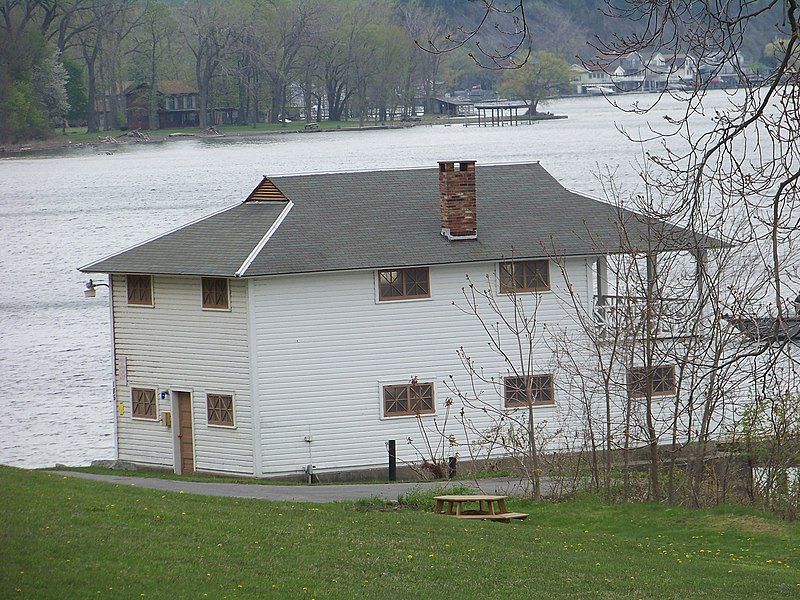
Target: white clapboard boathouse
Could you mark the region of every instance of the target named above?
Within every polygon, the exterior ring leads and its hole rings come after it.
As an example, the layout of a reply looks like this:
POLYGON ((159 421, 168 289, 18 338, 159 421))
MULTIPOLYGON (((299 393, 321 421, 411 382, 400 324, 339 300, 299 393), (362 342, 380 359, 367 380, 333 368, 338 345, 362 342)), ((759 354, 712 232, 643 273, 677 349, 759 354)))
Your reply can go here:
MULTIPOLYGON (((476 166, 475 161, 442 162, 435 168, 265 177, 243 202, 119 253, 80 268, 85 273, 108 273, 112 319, 117 458, 181 473, 202 472, 269 476, 300 475, 311 464, 318 473, 375 468, 386 464, 386 441, 397 440, 399 460, 415 461, 414 451, 405 441, 443 415, 449 393, 445 381, 466 379, 459 348, 500 381, 510 377, 506 365, 488 348, 485 331, 474 317, 457 308, 467 282, 497 281, 500 293, 536 295, 539 322, 569 329, 575 317, 565 298, 579 298, 588 307, 605 294, 600 266, 607 256, 622 252, 621 227, 627 239, 646 234, 646 224, 633 213, 567 190, 537 163, 476 166)), ((552 368, 552 349, 537 346, 534 362, 537 375, 535 411, 540 422, 555 421, 559 411, 577 397, 552 368)), ((484 398, 514 411, 514 381, 499 388, 487 387, 484 398)), ((689 232, 674 226, 666 251, 689 248, 689 232)), ((658 371, 660 392, 670 395, 670 364, 658 371)), ((483 416, 477 410, 469 418, 479 425, 483 416)))

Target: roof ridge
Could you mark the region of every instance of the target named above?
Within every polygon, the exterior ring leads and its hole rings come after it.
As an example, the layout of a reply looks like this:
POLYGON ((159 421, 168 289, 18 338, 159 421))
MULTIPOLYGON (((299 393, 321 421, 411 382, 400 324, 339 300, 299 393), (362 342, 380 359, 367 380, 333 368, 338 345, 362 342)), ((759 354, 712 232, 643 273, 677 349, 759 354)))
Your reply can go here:
POLYGON ((288 201, 285 207, 249 254, 245 259, 238 270, 234 274, 235 277, 241 277, 245 275, 247 270, 263 249, 266 244, 284 220, 294 205, 292 201, 288 201))
MULTIPOLYGON (((319 171, 291 172, 287 174, 270 176, 271 179, 283 179, 288 178, 327 175, 353 174, 364 173, 386 173, 416 171, 435 171, 439 168, 436 166, 405 166, 407 167, 386 168, 378 169, 366 167, 359 169, 347 169, 341 170, 319 171)), ((506 161, 487 163, 479 163, 481 168, 500 166, 513 166, 540 165, 540 160, 525 160, 523 161, 506 161)), ((456 163, 466 159, 453 159, 456 163)))

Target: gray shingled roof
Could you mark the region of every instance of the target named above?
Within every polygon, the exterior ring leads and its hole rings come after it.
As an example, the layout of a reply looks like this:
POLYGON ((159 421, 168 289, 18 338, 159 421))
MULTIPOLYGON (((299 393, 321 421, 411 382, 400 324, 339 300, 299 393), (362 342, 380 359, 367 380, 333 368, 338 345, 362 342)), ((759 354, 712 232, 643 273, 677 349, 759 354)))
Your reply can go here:
MULTIPOLYGON (((658 250, 691 249, 697 245, 689 231, 658 221, 645 221, 641 216, 564 189, 540 164, 477 166, 478 240, 449 241, 441 235, 437 168, 274 177, 270 179, 295 205, 243 275, 247 276, 499 260, 508 257, 527 258, 605 254, 647 247, 648 231, 657 231, 658 250), (620 238, 624 223, 626 239, 620 238)), ((112 257, 80 268, 87 272, 215 275, 232 277, 284 208, 285 202, 247 202, 112 257)))
POLYGON ((200 220, 130 249, 80 268, 83 272, 190 275, 233 276, 272 225, 287 203, 283 202, 261 202, 257 203, 244 203, 200 220))

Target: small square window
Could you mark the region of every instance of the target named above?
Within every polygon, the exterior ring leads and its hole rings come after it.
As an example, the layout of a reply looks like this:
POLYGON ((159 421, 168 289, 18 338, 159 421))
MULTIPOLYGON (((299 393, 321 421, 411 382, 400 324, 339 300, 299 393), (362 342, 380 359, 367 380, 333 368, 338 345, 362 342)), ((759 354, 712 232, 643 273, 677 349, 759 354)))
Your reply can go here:
POLYGON ((534 406, 547 405, 551 405, 555 403, 554 383, 552 374, 541 374, 524 377, 511 376, 509 377, 504 377, 504 393, 505 407, 510 408, 523 407, 528 405, 527 396, 527 386, 526 382, 530 382, 531 394, 531 401, 534 406))
POLYGON ((234 420, 233 397, 230 395, 214 394, 207 394, 207 403, 208 425, 214 425, 227 426, 231 427, 234 426, 234 420))
POLYGON ((202 307, 205 309, 210 309, 227 310, 229 307, 229 291, 228 280, 223 278, 202 278, 202 307))
POLYGON ((136 418, 157 420, 157 412, 156 389, 135 388, 131 388, 132 410, 132 416, 136 418))
POLYGON ((384 416, 404 416, 426 414, 431 414, 435 412, 433 383, 411 383, 403 385, 388 385, 383 387, 384 416))
POLYGON ((653 367, 648 374, 648 369, 643 367, 632 368, 628 373, 628 383, 629 395, 633 398, 644 398, 648 397, 674 395, 676 391, 675 366, 673 365, 653 367))
POLYGON ((382 270, 378 272, 379 301, 385 301, 424 298, 430 297, 429 272, 428 267, 411 268, 390 270, 382 270))
POLYGON ((500 293, 531 292, 550 291, 550 283, 549 260, 530 260, 526 261, 500 262, 500 293))
POLYGON ((131 305, 153 306, 152 283, 152 277, 149 275, 127 275, 126 279, 127 297, 127 303, 131 305))

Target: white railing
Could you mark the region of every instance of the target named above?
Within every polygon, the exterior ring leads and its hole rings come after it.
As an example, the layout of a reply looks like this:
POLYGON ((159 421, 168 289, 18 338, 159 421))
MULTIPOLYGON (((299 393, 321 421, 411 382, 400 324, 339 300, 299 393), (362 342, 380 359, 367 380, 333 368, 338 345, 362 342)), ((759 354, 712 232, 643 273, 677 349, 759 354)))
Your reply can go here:
POLYGON ((594 298, 594 316, 595 324, 601 337, 609 338, 618 337, 641 339, 651 336, 660 339, 687 337, 693 335, 693 319, 694 305, 691 300, 680 298, 654 298, 649 300, 645 297, 631 296, 597 295, 594 298))

